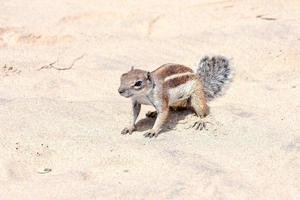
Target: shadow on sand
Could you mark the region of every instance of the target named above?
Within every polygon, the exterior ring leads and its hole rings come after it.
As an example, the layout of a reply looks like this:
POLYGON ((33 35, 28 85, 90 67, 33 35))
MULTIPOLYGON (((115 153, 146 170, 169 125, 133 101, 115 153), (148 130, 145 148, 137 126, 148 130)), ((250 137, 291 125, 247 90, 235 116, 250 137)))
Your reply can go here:
MULTIPOLYGON (((166 132, 173 130, 174 130, 179 121, 185 120, 185 118, 189 115, 195 113, 191 110, 187 109, 183 110, 179 110, 175 111, 176 110, 170 110, 168 118, 166 122, 163 127, 162 132, 161 130, 160 134, 166 132)), ((136 123, 137 131, 138 132, 142 132, 151 129, 155 123, 156 117, 152 118, 148 117, 144 117, 146 118, 141 119, 136 123)))

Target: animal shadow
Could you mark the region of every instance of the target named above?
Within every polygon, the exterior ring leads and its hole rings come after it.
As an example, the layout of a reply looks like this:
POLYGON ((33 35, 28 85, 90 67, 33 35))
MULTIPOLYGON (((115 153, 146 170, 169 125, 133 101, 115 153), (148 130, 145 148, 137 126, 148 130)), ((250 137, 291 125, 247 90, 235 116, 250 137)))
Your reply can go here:
MULTIPOLYGON (((187 109, 183 109, 185 110, 171 110, 169 111, 169 115, 166 122, 163 126, 163 128, 161 132, 159 133, 169 132, 167 131, 174 130, 179 121, 180 121, 184 120, 187 116, 195 112, 192 112, 194 111, 187 109)), ((152 118, 150 117, 146 117, 144 118, 139 120, 136 124, 137 130, 138 132, 142 132, 148 130, 152 128, 155 122, 156 118, 157 117, 152 118)))

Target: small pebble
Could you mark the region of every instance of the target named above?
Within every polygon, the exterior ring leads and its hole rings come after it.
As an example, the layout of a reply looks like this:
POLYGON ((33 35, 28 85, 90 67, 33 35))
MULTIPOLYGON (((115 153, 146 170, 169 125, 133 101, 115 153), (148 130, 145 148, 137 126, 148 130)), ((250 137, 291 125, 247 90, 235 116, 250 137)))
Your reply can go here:
POLYGON ((41 168, 37 170, 37 173, 41 174, 45 174, 50 172, 53 170, 49 168, 41 168))

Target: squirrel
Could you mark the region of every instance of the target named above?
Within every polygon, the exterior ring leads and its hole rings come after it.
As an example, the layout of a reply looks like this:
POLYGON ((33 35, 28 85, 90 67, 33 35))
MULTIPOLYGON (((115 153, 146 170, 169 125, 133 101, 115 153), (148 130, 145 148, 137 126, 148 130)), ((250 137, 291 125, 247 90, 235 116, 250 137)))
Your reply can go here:
POLYGON ((146 116, 151 117, 157 116, 154 126, 143 135, 146 137, 157 137, 167 119, 170 108, 192 108, 195 112, 199 119, 193 125, 196 129, 201 130, 206 127, 206 122, 202 119, 209 114, 209 108, 206 102, 220 95, 225 83, 231 80, 232 71, 228 59, 222 56, 214 56, 210 57, 206 56, 200 60, 196 73, 190 68, 183 65, 169 63, 163 65, 151 72, 146 71, 139 69, 135 69, 132 67, 130 71, 121 75, 121 83, 118 91, 120 95, 127 98, 131 98, 132 102, 132 115, 131 124, 120 132, 123 134, 132 134, 132 132, 136 130, 135 122, 140 112, 141 104, 154 106, 157 112, 148 112, 146 116))

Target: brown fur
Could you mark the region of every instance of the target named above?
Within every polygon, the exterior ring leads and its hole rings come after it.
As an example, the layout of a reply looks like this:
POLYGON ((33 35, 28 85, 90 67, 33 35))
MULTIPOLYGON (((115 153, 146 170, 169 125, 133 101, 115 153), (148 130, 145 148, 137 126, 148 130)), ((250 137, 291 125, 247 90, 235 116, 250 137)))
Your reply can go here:
POLYGON ((171 105, 170 106, 171 109, 175 111, 180 110, 184 110, 190 107, 189 102, 189 101, 185 99, 183 100, 182 100, 178 102, 174 103, 171 105))
POLYGON ((152 74, 162 79, 162 80, 169 76, 176 74, 188 72, 193 72, 193 70, 183 65, 175 64, 171 64, 171 63, 169 64, 165 64, 160 67, 152 72, 152 74))
POLYGON ((191 106, 194 110, 198 116, 198 117, 202 118, 209 114, 209 108, 208 108, 206 100, 204 95, 203 88, 201 81, 199 81, 201 80, 197 81, 197 86, 194 88, 196 88, 192 96, 191 97, 191 106))
POLYGON ((191 80, 194 80, 198 78, 194 75, 192 74, 188 74, 186 75, 180 76, 169 80, 165 82, 167 83, 164 84, 167 84, 169 88, 174 88, 191 80))

